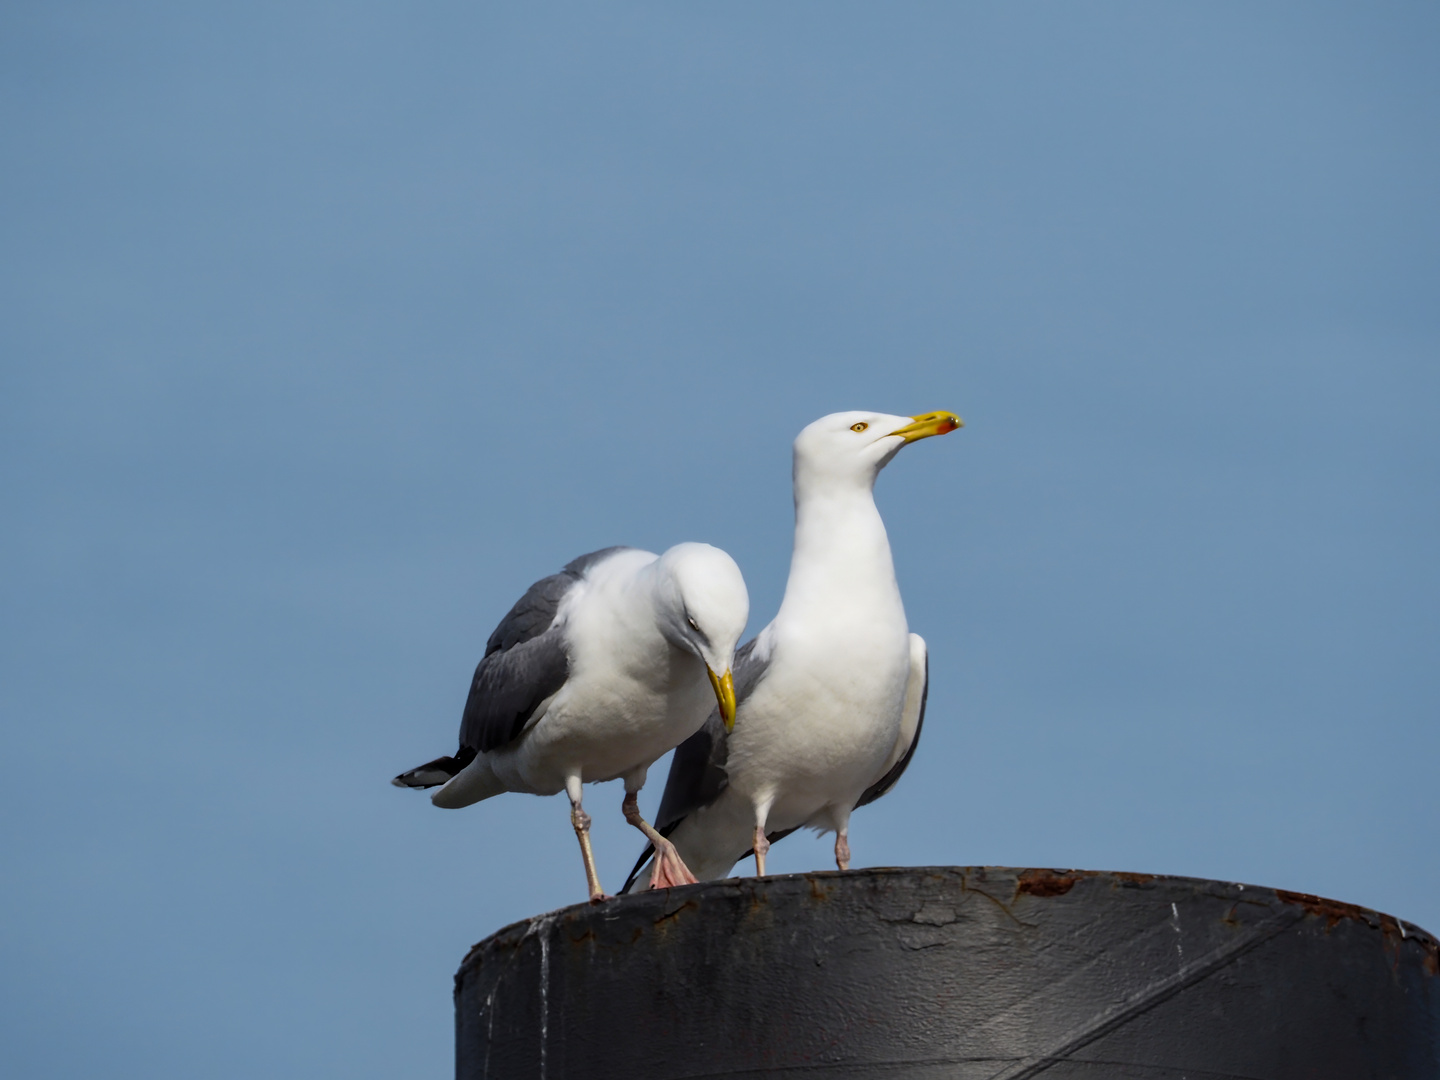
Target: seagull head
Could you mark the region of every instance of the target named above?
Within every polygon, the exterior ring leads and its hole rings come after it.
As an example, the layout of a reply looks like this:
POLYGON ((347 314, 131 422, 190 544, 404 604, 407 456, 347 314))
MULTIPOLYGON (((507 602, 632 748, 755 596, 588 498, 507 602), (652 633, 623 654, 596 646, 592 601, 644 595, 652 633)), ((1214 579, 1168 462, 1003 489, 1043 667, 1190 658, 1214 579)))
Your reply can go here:
POLYGON ((946 434, 964 425, 954 413, 942 411, 906 416, 860 411, 850 411, 828 415, 810 424, 799 433, 794 444, 794 466, 797 492, 801 485, 850 483, 871 487, 879 472, 904 445, 927 437, 946 434))
POLYGON ((733 559, 723 551, 704 543, 683 543, 666 550, 657 563, 657 585, 659 628, 673 646, 692 653, 704 663, 727 730, 733 729, 736 705, 732 669, 735 650, 748 618, 748 594, 741 571, 733 559))

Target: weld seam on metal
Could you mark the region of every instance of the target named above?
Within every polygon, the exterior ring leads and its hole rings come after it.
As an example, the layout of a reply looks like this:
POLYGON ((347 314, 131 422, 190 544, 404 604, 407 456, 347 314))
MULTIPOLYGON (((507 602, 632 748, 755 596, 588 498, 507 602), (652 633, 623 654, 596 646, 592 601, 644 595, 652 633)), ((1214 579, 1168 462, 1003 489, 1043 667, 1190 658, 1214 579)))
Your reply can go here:
MULTIPOLYGON (((992 1055, 971 1057, 945 1057, 859 1064, 843 1061, 820 1062, 806 1065, 760 1066, 678 1075, 674 1080, 720 1080, 726 1078, 764 1076, 781 1078, 819 1073, 838 1073, 849 1076, 913 1075, 917 1069, 929 1071, 950 1066, 980 1064, 999 1061, 1013 1064, 1017 1061, 1013 1057, 999 1058, 992 1055)), ((1254 1075, 1191 1069, 1182 1070, 1178 1067, 1164 1067, 1168 1073, 1178 1073, 1201 1080, 1264 1080, 1254 1075)), ((1136 1062, 1087 1061, 1086 1064, 1126 1067, 1155 1068, 1136 1062)))
POLYGON ((1112 1032, 1300 922, 1305 913, 1284 911, 1255 925, 1249 934, 1210 952, 1170 976, 1153 983, 1101 1013, 1072 1035, 1068 1035, 1052 1050, 1028 1057, 1015 1065, 991 1076, 988 1080, 1027 1080, 1067 1060, 1074 1052, 1112 1032))

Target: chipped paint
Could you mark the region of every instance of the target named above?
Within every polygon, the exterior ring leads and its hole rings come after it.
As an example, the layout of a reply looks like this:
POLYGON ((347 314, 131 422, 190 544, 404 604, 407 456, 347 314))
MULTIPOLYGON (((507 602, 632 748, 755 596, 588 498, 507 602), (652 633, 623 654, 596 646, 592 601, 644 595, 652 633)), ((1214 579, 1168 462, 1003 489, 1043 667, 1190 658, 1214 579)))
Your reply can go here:
POLYGON ((1284 1075, 1421 1075, 1408 1066, 1440 1043, 1440 946, 1423 929, 1366 908, 1300 893, 1189 878, 1040 868, 958 867, 876 870, 724 880, 567 909, 508 927, 471 950, 456 980, 457 1076, 672 1080, 723 1075, 903 1075, 988 1061, 991 1080, 1029 1078, 1062 1061, 1143 1050, 1145 1061, 1127 1061, 1136 1076, 1236 1075, 1273 1080, 1277 1053, 1294 1067, 1284 1075))
POLYGON ((1141 887, 1149 885, 1157 880, 1157 875, 1140 873, 1124 872, 1113 872, 1109 875, 1123 885, 1141 887))
POLYGON ((1299 893, 1276 889, 1276 895, 1282 902, 1303 907, 1308 913, 1326 919, 1328 929, 1332 929, 1343 919, 1354 919, 1362 921, 1371 926, 1378 926, 1379 913, 1351 904, 1327 899, 1308 894, 1299 893))
POLYGON ((1015 891, 1017 899, 1022 894, 1042 898, 1051 898, 1065 895, 1082 879, 1094 876, 1094 872, 1070 870, 1064 871, 1044 869, 1028 869, 1021 872, 1018 877, 1015 891))

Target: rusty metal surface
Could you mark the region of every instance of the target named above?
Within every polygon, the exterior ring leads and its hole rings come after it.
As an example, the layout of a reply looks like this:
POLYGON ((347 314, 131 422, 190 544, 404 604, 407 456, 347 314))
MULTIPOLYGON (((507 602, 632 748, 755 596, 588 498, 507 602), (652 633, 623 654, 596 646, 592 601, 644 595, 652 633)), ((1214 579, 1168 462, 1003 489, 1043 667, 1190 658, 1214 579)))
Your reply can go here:
POLYGON ((472 948, 456 977, 457 1075, 462 1080, 582 1080, 747 1077, 1106 1080, 1110 1078, 1426 1080, 1440 1079, 1440 947, 1424 930, 1384 914, 1312 896, 1214 881, 1133 874, 992 868, 920 868, 732 879, 568 908, 506 928, 472 948))

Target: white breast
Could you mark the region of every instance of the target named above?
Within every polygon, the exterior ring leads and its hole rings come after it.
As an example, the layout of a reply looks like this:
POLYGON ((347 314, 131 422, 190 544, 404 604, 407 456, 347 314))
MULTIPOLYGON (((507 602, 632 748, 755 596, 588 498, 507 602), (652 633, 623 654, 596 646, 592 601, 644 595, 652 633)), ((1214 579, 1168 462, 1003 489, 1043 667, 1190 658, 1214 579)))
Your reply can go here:
POLYGON ((556 618, 565 618, 570 645, 570 678, 544 711, 533 717, 526 734, 510 748, 495 753, 493 768, 510 789, 545 794, 561 791, 568 772, 578 772, 585 782, 608 780, 642 771, 701 725, 714 701, 700 659, 673 646, 660 634, 645 590, 634 587, 636 577, 656 559, 647 552, 620 555, 569 596, 556 618))

